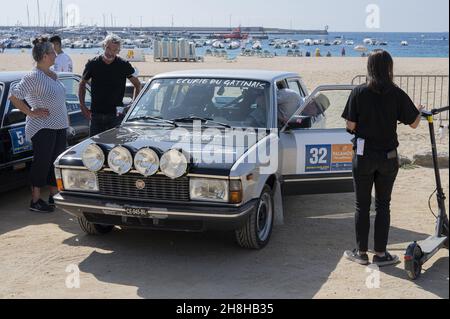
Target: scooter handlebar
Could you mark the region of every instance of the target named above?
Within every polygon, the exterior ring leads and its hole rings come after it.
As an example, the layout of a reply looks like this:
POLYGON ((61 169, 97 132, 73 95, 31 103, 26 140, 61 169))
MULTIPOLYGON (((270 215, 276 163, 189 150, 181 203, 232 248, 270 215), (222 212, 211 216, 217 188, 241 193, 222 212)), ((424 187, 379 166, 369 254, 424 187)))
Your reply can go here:
POLYGON ((436 109, 432 109, 431 111, 426 110, 422 111, 422 115, 423 117, 427 117, 431 115, 436 115, 446 111, 449 111, 450 106, 446 106, 446 107, 436 109))

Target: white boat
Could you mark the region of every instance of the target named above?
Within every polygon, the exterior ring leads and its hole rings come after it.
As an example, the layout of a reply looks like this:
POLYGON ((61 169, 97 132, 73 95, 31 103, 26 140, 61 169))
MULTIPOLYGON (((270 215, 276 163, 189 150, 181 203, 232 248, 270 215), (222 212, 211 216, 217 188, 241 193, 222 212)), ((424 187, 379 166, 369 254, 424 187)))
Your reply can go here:
POLYGON ((373 39, 367 38, 363 40, 363 43, 367 45, 374 45, 375 41, 373 39))
POLYGON ((354 41, 352 40, 346 40, 345 44, 348 45, 354 45, 354 41))
POLYGON ((402 41, 401 44, 401 46, 407 46, 410 44, 406 41, 402 41))
POLYGON ((368 51, 367 47, 366 47, 363 45, 358 45, 354 47, 354 50, 360 52, 366 52, 368 51))
POLYGON ((252 46, 252 49, 257 50, 262 50, 262 45, 260 41, 256 41, 252 46))
POLYGON ((212 47, 216 49, 221 49, 225 48, 225 46, 222 42, 218 41, 214 41, 216 42, 212 43, 212 47))
POLYGON ((342 43, 342 41, 338 39, 334 40, 332 44, 335 45, 341 45, 342 43))
POLYGON ((232 50, 240 48, 241 45, 240 44, 238 41, 233 41, 226 47, 231 50, 232 50))
POLYGON ((305 39, 304 38, 303 43, 305 46, 309 46, 313 45, 313 40, 309 39, 305 39))

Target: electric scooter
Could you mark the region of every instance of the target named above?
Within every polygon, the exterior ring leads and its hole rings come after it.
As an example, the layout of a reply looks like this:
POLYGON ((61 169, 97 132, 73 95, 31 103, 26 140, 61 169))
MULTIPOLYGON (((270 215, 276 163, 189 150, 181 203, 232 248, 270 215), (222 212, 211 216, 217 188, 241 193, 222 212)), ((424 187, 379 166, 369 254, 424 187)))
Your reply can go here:
POLYGON ((410 279, 415 280, 419 278, 421 274, 423 265, 428 261, 442 248, 448 248, 449 222, 446 212, 445 203, 446 198, 442 186, 440 175, 437 150, 433 116, 442 112, 449 111, 449 106, 439 109, 434 109, 430 111, 423 111, 422 116, 426 118, 429 124, 430 135, 431 139, 433 161, 437 188, 435 192, 431 196, 429 201, 436 192, 437 196, 438 207, 439 211, 436 222, 435 234, 419 244, 418 242, 412 243, 407 249, 404 257, 405 265, 405 269, 410 279))

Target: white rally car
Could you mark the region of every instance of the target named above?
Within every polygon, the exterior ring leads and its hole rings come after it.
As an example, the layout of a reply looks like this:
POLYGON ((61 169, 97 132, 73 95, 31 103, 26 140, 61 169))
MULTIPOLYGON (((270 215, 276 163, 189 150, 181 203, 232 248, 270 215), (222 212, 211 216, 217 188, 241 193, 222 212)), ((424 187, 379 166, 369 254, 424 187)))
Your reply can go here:
POLYGON ((116 226, 123 226, 184 231, 200 231, 217 228, 235 230, 237 242, 243 247, 261 249, 269 242, 274 224, 283 222, 282 195, 293 195, 352 192, 352 137, 346 132, 344 120, 340 117, 353 86, 337 85, 319 87, 309 94, 299 75, 293 73, 252 70, 195 70, 162 74, 152 78, 136 100, 120 126, 91 138, 73 147, 59 157, 55 163, 60 193, 55 198, 57 206, 78 217, 81 228, 88 234, 106 234, 116 226), (288 123, 278 123, 277 88, 280 84, 298 92, 304 101, 288 123))

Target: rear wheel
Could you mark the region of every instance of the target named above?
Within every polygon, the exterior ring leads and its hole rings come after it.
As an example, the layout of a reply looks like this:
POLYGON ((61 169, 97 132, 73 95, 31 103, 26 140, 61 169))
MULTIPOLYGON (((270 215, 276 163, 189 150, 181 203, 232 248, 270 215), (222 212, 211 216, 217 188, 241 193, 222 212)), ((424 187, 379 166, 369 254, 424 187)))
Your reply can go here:
POLYGON ((105 225, 95 224, 90 222, 84 217, 78 217, 78 222, 81 228, 86 234, 93 235, 102 235, 110 233, 114 228, 114 226, 109 225, 105 225))
POLYGON ((257 249, 262 249, 267 245, 270 239, 273 227, 274 213, 273 196, 270 187, 266 185, 258 202, 256 209, 252 213, 243 227, 235 232, 237 242, 242 248, 257 249))

